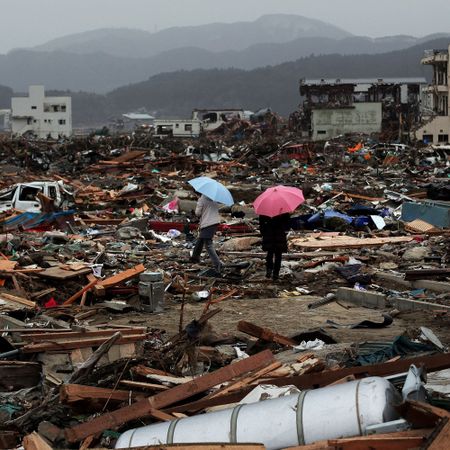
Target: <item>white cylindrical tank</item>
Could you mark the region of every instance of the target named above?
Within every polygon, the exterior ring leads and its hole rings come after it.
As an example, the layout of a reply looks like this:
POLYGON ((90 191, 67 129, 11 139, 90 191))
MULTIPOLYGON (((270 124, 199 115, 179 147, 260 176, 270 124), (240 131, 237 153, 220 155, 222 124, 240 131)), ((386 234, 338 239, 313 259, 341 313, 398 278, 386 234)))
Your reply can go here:
POLYGON ((233 408, 152 425, 130 430, 120 435, 115 448, 123 448, 165 444, 194 443, 262 443, 268 450, 312 443, 318 440, 355 436, 363 434, 367 426, 374 425, 393 420, 399 417, 393 406, 400 401, 400 397, 394 386, 382 378, 373 377, 278 398, 250 404, 239 405, 233 408))

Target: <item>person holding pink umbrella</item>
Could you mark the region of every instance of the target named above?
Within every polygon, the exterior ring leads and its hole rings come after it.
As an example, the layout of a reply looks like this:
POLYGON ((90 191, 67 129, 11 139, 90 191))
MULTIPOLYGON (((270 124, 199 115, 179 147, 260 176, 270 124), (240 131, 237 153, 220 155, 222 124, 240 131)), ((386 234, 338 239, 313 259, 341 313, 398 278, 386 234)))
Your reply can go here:
POLYGON ((266 261, 266 277, 278 281, 282 258, 282 254, 288 252, 287 239, 287 230, 289 229, 290 213, 294 211, 297 207, 305 201, 302 191, 298 188, 282 186, 280 185, 268 189, 258 196, 253 205, 255 211, 259 216, 260 231, 262 236, 262 249, 267 252, 266 261))

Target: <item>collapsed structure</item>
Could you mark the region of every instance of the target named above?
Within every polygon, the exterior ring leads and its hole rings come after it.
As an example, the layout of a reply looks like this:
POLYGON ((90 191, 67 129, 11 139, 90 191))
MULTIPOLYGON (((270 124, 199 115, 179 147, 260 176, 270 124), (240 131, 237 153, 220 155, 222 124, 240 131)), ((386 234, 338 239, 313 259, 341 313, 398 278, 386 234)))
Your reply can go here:
POLYGON ((421 87, 426 84, 425 78, 381 78, 379 79, 332 79, 300 80, 300 93, 304 98, 299 114, 299 130, 303 132, 305 136, 315 141, 320 140, 326 140, 347 133, 378 133, 383 132, 389 134, 391 138, 401 140, 408 135, 420 120, 421 87))
POLYGON ((171 448, 174 443, 193 450, 331 450, 414 449, 447 450, 450 437, 450 303, 449 247, 450 243, 450 155, 446 147, 373 144, 374 135, 361 135, 361 131, 390 131, 396 138, 410 131, 417 108, 421 81, 346 82, 306 85, 309 116, 300 117, 310 134, 331 136, 341 131, 359 131, 324 143, 310 142, 293 122, 289 125, 268 109, 257 112, 251 122, 232 111, 198 111, 192 122, 212 129, 194 139, 188 122, 173 121, 165 139, 145 133, 52 140, 0 139, 0 449, 45 450, 76 448, 171 448), (300 187, 306 200, 289 217, 288 247, 278 281, 264 278, 265 264, 254 201, 261 192, 279 184, 300 187), (208 260, 189 261, 198 225, 194 213, 197 197, 187 181, 202 174, 220 180, 231 191, 235 204, 221 207, 216 245, 224 266, 221 275, 207 267, 208 260), (182 125, 187 137, 171 139, 182 125))
POLYGON ((421 63, 432 67, 433 73, 432 83, 425 88, 424 102, 422 112, 424 122, 415 133, 415 137, 419 140, 428 143, 438 145, 449 144, 450 126, 450 111, 449 107, 450 85, 450 67, 449 62, 450 46, 445 50, 430 50, 426 51, 421 63))

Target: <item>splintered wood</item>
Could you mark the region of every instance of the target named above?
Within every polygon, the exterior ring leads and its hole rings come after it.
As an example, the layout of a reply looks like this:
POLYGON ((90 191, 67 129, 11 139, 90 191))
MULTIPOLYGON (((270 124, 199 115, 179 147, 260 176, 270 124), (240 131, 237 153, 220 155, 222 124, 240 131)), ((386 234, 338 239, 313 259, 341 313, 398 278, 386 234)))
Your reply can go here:
POLYGON ((381 246, 385 244, 396 244, 409 242, 413 241, 413 237, 405 236, 378 238, 356 238, 348 236, 334 236, 324 235, 319 237, 315 237, 297 238, 290 241, 293 246, 306 248, 317 249, 322 248, 326 249, 337 248, 360 248, 368 246, 381 246))
POLYGON ((265 365, 269 362, 273 362, 274 358, 272 353, 267 350, 260 353, 202 376, 190 382, 177 386, 131 405, 100 416, 86 423, 81 424, 65 430, 66 439, 70 442, 75 442, 102 431, 110 427, 116 427, 132 420, 147 416, 153 408, 158 410, 202 392, 224 382, 265 365))

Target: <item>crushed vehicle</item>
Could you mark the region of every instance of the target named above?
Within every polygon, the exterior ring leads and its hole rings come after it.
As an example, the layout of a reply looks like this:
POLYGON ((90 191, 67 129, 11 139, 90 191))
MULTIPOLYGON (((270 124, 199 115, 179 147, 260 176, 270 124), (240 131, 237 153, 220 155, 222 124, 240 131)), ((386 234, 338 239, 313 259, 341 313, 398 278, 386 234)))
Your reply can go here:
POLYGON ((0 212, 4 212, 13 209, 21 211, 33 212, 37 212, 41 211, 41 204, 38 198, 38 194, 41 193, 47 197, 53 199, 55 208, 62 209, 68 205, 73 194, 68 189, 62 181, 35 181, 37 182, 19 183, 6 188, 0 191, 0 212))

